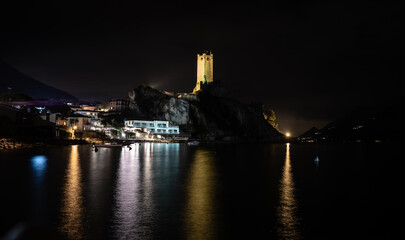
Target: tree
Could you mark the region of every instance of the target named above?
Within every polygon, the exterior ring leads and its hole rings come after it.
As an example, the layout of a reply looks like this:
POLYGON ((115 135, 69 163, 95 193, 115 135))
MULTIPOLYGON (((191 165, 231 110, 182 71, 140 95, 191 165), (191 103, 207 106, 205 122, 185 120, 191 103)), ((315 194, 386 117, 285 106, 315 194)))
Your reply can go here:
POLYGON ((112 128, 111 133, 112 136, 117 138, 119 134, 119 131, 115 129, 113 129, 112 128))
POLYGON ((124 127, 125 126, 124 124, 124 120, 121 118, 114 118, 116 119, 112 119, 111 123, 112 127, 117 128, 115 129, 120 129, 124 127))

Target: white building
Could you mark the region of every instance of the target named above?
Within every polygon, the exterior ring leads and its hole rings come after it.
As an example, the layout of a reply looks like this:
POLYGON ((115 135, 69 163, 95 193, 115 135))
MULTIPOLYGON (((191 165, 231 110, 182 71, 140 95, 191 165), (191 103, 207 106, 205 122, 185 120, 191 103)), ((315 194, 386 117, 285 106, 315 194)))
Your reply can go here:
POLYGON ((90 110, 78 110, 73 112, 76 114, 78 114, 84 116, 90 117, 95 119, 99 119, 99 115, 100 111, 90 110))
POLYGON ((168 121, 160 121, 156 120, 154 121, 134 120, 126 120, 125 123, 125 127, 131 129, 138 129, 152 133, 157 134, 178 134, 180 133, 179 126, 171 126, 168 121))

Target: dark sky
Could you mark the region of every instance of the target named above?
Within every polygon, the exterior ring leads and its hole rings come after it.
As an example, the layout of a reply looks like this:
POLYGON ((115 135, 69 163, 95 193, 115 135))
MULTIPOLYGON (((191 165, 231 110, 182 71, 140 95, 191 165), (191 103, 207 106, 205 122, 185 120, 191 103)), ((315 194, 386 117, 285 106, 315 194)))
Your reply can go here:
POLYGON ((152 2, 148 4, 141 4, 137 1, 94 1, 54 1, 50 3, 43 1, 15 2, 0 6, 0 58, 30 76, 86 100, 106 100, 117 97, 126 97, 127 92, 141 83, 145 83, 162 90, 181 92, 191 92, 196 82, 196 54, 205 50, 212 50, 214 54, 214 80, 218 79, 244 102, 261 101, 267 107, 275 110, 281 130, 290 132, 296 136, 313 126, 321 127, 357 106, 368 104, 383 104, 393 102, 405 93, 398 80, 403 79, 404 38, 401 34, 404 27, 403 14, 404 4, 353 1, 350 5, 341 1, 316 1, 308 2, 272 1, 256 4, 250 1, 189 4, 152 2))

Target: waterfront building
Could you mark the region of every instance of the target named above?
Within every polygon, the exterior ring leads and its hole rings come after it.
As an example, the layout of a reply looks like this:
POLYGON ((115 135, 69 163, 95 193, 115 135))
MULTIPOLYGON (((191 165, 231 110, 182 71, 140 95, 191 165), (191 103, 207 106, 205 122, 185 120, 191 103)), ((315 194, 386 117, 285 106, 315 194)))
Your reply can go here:
POLYGON ((68 116, 66 122, 66 126, 68 127, 72 127, 75 131, 79 132, 90 131, 91 129, 91 120, 92 118, 88 116, 86 116, 71 114, 73 115, 68 116))
POLYGON ((163 134, 161 135, 168 134, 178 134, 180 133, 179 126, 171 126, 168 121, 162 121, 156 120, 152 121, 138 120, 126 120, 125 122, 125 126, 127 129, 131 129, 135 130, 138 129, 142 131, 151 133, 156 134, 163 134))

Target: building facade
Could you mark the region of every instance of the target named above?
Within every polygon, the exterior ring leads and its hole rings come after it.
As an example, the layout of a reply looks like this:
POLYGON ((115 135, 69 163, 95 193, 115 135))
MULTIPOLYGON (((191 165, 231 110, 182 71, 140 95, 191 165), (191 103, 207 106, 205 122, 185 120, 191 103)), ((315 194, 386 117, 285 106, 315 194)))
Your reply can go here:
POLYGON ((109 103, 109 111, 122 111, 128 109, 129 105, 129 101, 124 99, 112 99, 109 103))
POLYGON ((179 126, 171 126, 168 121, 162 121, 154 120, 156 121, 135 120, 126 120, 125 123, 125 127, 131 129, 139 129, 150 132, 150 133, 159 134, 178 134, 180 133, 179 126))
POLYGON ((205 84, 212 83, 213 81, 213 53, 209 52, 211 53, 205 52, 207 53, 197 54, 197 78, 196 85, 193 91, 193 93, 195 93, 200 90, 202 89, 202 85, 205 84))
POLYGON ((74 115, 67 117, 66 123, 67 127, 71 127, 74 128, 75 131, 79 132, 90 131, 91 129, 91 117, 77 115, 74 115))
MULTIPOLYGON (((88 110, 77 110, 79 111, 74 111, 74 113, 80 115, 90 117, 95 119, 99 119, 99 117, 100 111, 88 110)), ((101 113, 103 113, 102 111, 101 113)))

